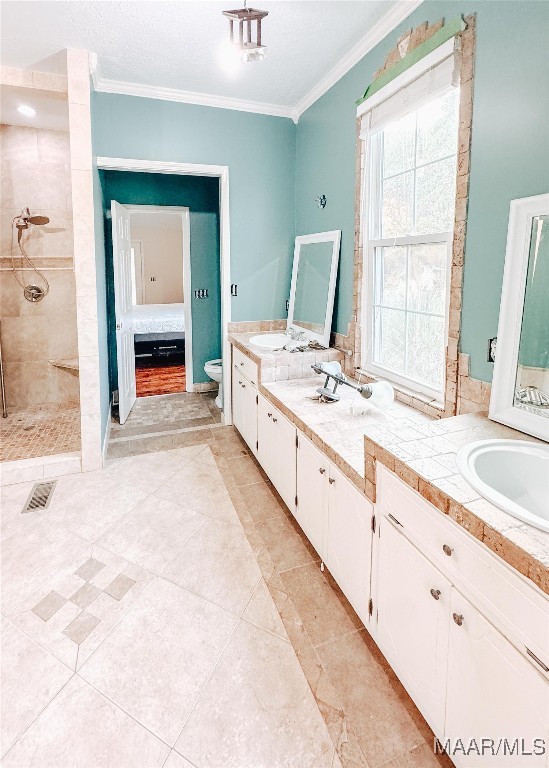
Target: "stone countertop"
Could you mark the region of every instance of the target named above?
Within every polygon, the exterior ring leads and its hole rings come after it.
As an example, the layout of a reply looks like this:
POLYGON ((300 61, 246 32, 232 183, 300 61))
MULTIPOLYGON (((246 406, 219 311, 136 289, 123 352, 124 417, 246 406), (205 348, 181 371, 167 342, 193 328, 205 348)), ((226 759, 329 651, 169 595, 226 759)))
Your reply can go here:
POLYGON ((457 471, 456 456, 462 446, 479 439, 500 438, 531 440, 535 439, 478 415, 465 415, 441 419, 434 419, 396 401, 390 409, 382 412, 370 406, 364 415, 350 414, 350 404, 367 405, 366 401, 348 387, 340 386, 341 399, 338 403, 322 404, 310 398, 325 379, 313 373, 311 378, 260 384, 260 391, 332 460, 371 501, 375 502, 376 462, 380 462, 441 511, 447 515, 547 594, 549 594, 549 534, 519 521, 479 496, 457 471))
POLYGON ((324 384, 325 377, 320 376, 313 371, 313 377, 306 379, 283 381, 263 384, 260 389, 291 421, 341 469, 361 491, 370 497, 365 486, 364 436, 377 434, 390 429, 406 434, 411 430, 416 434, 417 425, 427 425, 432 422, 432 418, 397 401, 385 412, 367 405, 366 401, 350 387, 341 386, 337 389, 342 399, 334 403, 319 403, 314 389, 324 384), (363 415, 351 415, 350 408, 353 403, 358 406, 366 406, 369 410, 363 415))
MULTIPOLYGON (((278 351, 269 350, 250 344, 250 338, 260 334, 256 333, 235 333, 229 334, 229 341, 246 356, 258 365, 259 381, 263 383, 292 379, 305 379, 317 376, 310 366, 315 362, 342 361, 344 353, 333 348, 327 349, 308 349, 303 352, 289 352, 284 350, 278 351)), ((277 331, 278 336, 284 331, 277 331)))

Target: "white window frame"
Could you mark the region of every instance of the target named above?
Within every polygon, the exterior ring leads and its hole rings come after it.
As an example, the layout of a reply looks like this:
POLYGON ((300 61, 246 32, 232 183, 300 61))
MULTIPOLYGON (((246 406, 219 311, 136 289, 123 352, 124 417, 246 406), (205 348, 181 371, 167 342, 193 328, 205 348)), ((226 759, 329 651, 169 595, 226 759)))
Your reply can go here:
MULTIPOLYGON (((453 231, 423 235, 412 235, 394 238, 376 238, 369 236, 373 231, 381 232, 381 187, 382 183, 380 167, 381 155, 380 147, 375 147, 373 143, 381 144, 381 129, 363 134, 363 155, 366 161, 366 171, 363 175, 361 222, 363 250, 362 308, 360 321, 363 329, 361 347, 361 372, 371 377, 385 379, 398 386, 427 397, 433 401, 443 403, 446 383, 446 365, 448 338, 453 231), (376 364, 373 360, 375 341, 374 333, 375 291, 374 278, 375 262, 374 255, 376 247, 436 243, 447 242, 446 285, 444 320, 444 345, 445 359, 441 389, 436 389, 403 374, 376 364), (378 222, 372 219, 377 212, 378 222)), ((371 104, 365 103, 359 107, 358 116, 365 113, 426 72, 431 67, 448 56, 454 45, 453 40, 449 42, 414 66, 413 71, 405 73, 373 96, 371 104)))

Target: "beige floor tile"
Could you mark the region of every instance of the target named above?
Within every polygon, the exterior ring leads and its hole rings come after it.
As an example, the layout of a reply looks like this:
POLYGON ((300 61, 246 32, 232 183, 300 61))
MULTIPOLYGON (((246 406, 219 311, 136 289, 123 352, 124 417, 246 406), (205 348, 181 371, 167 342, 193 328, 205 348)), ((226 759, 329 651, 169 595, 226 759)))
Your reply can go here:
POLYGON ((210 449, 206 448, 201 454, 166 481, 158 491, 158 495, 208 516, 231 521, 238 522, 238 516, 232 503, 228 492, 210 449))
POLYGON ((94 768, 110 766, 121 768, 136 768, 142 766, 148 768, 161 768, 170 752, 168 747, 84 681, 75 676, 65 687, 2 760, 5 768, 94 768))
POLYGON ((263 540, 273 562, 278 571, 283 571, 318 560, 318 556, 298 527, 296 523, 286 517, 282 518, 271 518, 258 525, 258 530, 263 540))
POLYGON ((196 765, 211 768, 256 768, 261 765, 270 768, 318 768, 332 766, 333 744, 290 644, 272 634, 241 621, 227 646, 219 663, 204 689, 176 744, 176 750, 196 765))
POLYGON ((344 636, 334 642, 319 646, 316 650, 334 685, 371 768, 379 768, 389 761, 424 743, 426 738, 419 728, 428 728, 416 709, 394 674, 383 662, 380 652, 373 649, 373 642, 365 630, 344 636))
POLYGON ((153 494, 141 502, 114 527, 99 540, 100 545, 137 564, 157 574, 180 552, 182 546, 204 522, 206 518, 191 509, 185 509, 179 505, 157 495, 153 494))
POLYGON ((362 624, 345 598, 339 591, 336 585, 330 583, 328 575, 320 570, 318 563, 308 565, 286 571, 280 575, 285 588, 302 619, 305 628, 314 646, 329 641, 360 628, 362 624))
POLYGON ((384 764, 381 768, 453 768, 453 764, 448 756, 434 753, 434 745, 425 743, 404 754, 399 756, 384 764))
POLYGON ((212 671, 237 621, 233 615, 163 579, 157 579, 119 623, 80 670, 80 675, 168 744, 173 745, 205 682, 212 671))
POLYGON ((257 626, 275 634, 288 641, 288 636, 279 613, 269 591, 265 582, 262 578, 255 591, 242 616, 246 620, 257 626))
POLYGON ((2 581, 2 612, 5 614, 14 609, 46 580, 52 576, 87 546, 87 541, 66 528, 42 520, 36 522, 33 526, 22 529, 4 541, 2 547, 1 577, 2 581))
POLYGON ((251 456, 243 456, 236 458, 230 458, 226 459, 230 470, 238 486, 244 486, 259 482, 266 479, 256 460, 251 456))
POLYGON ((196 768, 192 764, 180 755, 174 750, 172 750, 163 768, 196 768))
POLYGON ((1 704, 2 715, 1 722, 1 746, 0 755, 4 754, 54 697, 73 674, 71 670, 6 620, 1 623, 2 667, 1 704))
POLYGON ((36 512, 22 513, 21 511, 34 485, 34 481, 6 486, 0 486, 0 539, 3 540, 17 532, 21 529, 32 527, 33 524, 41 519, 40 514, 36 512))
POLYGON ((269 484, 262 480, 261 482, 242 486, 239 489, 243 500, 247 507, 252 518, 256 522, 260 522, 275 517, 287 517, 288 511, 284 504, 279 498, 269 484))
POLYGON ((240 615, 246 606, 261 576, 256 559, 240 526, 209 518, 187 541, 176 556, 162 572, 162 577, 179 585, 227 610, 240 615))
POLYGON ((69 667, 75 669, 82 664, 96 648, 117 622, 150 584, 153 577, 149 572, 107 550, 94 546, 85 550, 52 578, 26 599, 10 616, 10 620, 69 667), (132 581, 133 585, 119 600, 105 591, 120 575, 132 581), (47 607, 54 602, 50 597, 52 593, 60 596, 58 609, 48 614, 35 610, 47 600, 47 607), (94 617, 86 622, 83 628, 81 619, 75 626, 88 630, 84 636, 74 634, 73 629, 67 634, 67 628, 85 614, 94 617), (82 600, 84 594, 87 600, 82 600))

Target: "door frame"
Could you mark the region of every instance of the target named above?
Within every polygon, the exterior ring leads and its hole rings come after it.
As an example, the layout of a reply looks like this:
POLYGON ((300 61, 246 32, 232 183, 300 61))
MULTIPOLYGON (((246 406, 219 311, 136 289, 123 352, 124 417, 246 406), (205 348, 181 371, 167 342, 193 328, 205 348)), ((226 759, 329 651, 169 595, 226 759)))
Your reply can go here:
POLYGON ((107 157, 97 157, 97 169, 126 171, 215 177, 219 179, 220 229, 220 271, 221 293, 221 322, 224 402, 223 421, 226 425, 232 424, 230 346, 228 336, 228 327, 231 320, 230 250, 229 186, 229 166, 163 161, 157 161, 107 157))
POLYGON ((191 279, 190 234, 190 215, 188 207, 180 206, 140 205, 124 205, 130 212, 130 222, 132 213, 144 212, 172 214, 181 217, 182 229, 182 237, 183 277, 184 297, 188 297, 184 302, 185 342, 185 358, 186 392, 194 392, 192 334, 191 279), (192 361, 189 368, 187 364, 188 360, 192 361))

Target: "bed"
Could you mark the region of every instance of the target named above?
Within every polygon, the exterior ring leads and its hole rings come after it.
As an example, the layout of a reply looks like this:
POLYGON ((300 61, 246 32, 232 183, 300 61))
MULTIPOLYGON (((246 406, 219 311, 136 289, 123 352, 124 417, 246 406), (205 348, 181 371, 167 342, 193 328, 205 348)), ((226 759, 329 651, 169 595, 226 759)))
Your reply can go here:
POLYGON ((136 363, 139 367, 150 365, 167 365, 184 363, 185 332, 184 304, 179 302, 174 304, 158 304, 136 305, 132 308, 132 324, 134 332, 134 340, 136 363))
POLYGON ((185 326, 184 303, 174 303, 172 304, 152 304, 134 305, 132 309, 133 325, 134 334, 154 334, 175 333, 184 334, 185 326))

